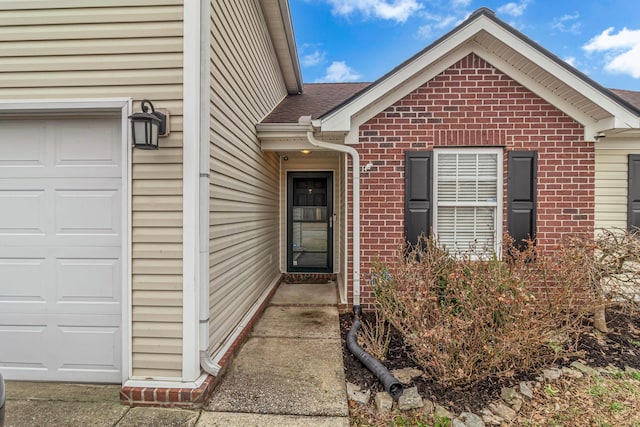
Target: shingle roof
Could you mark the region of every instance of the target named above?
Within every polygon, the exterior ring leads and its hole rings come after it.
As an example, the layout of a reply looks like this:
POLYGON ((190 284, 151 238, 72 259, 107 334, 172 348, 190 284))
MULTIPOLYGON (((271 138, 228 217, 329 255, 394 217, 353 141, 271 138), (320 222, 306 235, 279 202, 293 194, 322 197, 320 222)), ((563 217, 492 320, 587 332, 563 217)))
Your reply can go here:
POLYGON ((316 119, 351 97, 358 92, 370 85, 370 83, 315 83, 311 84, 305 84, 303 92, 297 95, 288 95, 261 123, 296 123, 301 116, 307 116, 311 115, 312 119, 316 119))
MULTIPOLYGON (((313 83, 304 85, 304 93, 297 95, 288 95, 261 123, 296 123, 301 116, 306 116, 310 115, 314 119, 321 117, 326 113, 348 100, 359 92, 369 87, 372 83, 313 83)), ((637 109, 640 109, 640 92, 617 89, 608 89, 614 94, 637 109)))
POLYGON ((640 109, 640 91, 633 91, 617 89, 611 89, 609 90, 618 96, 638 109, 640 109))

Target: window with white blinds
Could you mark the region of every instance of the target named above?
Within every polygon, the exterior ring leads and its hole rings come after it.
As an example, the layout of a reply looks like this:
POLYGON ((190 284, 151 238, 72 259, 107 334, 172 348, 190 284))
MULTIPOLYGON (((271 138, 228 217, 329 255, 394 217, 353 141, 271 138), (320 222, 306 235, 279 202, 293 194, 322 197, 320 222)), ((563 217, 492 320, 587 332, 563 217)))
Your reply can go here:
POLYGON ((502 171, 502 149, 434 149, 434 230, 441 245, 454 252, 467 251, 472 248, 479 254, 489 256, 499 251, 501 233, 502 171))

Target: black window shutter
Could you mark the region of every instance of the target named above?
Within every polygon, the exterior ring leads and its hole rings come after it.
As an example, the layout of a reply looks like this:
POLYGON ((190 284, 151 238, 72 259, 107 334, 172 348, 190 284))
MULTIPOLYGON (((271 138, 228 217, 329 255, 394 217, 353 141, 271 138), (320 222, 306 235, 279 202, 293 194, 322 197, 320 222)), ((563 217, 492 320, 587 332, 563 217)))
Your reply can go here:
POLYGON ((535 239, 536 229, 536 187, 537 165, 537 151, 510 151, 508 154, 508 173, 507 196, 508 201, 507 224, 508 233, 514 239, 514 243, 517 247, 522 244, 524 240, 531 239, 535 239))
POLYGON ((432 178, 431 163, 432 152, 428 151, 410 151, 405 153, 405 237, 407 242, 415 245, 418 241, 421 234, 429 235, 431 230, 432 202, 431 193, 432 195, 431 182, 432 178))
POLYGON ((640 229, 640 154, 629 154, 628 175, 628 229, 640 229))

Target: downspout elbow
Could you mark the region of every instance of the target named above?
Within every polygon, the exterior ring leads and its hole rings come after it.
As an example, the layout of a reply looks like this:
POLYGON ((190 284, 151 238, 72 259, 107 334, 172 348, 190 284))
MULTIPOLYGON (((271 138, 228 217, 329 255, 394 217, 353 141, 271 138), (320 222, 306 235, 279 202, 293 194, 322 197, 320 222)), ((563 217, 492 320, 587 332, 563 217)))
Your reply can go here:
POLYGON ((203 370, 207 373, 213 376, 218 376, 221 366, 214 361, 209 355, 207 350, 200 350, 200 363, 203 370))

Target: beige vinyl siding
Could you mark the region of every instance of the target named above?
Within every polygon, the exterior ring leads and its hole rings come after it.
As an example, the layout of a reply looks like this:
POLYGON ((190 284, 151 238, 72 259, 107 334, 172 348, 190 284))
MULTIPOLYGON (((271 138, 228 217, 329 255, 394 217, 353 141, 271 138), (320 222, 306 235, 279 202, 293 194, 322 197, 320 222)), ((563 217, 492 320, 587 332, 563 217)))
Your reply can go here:
POLYGON ((210 2, 211 20, 210 80, 211 84, 210 197, 210 352, 217 351, 258 298, 279 275, 278 262, 279 157, 274 153, 263 153, 256 135, 255 125, 285 97, 286 91, 260 7, 256 0, 214 0, 210 2))
POLYGON ((595 159, 596 164, 595 175, 595 228, 627 228, 628 188, 628 154, 640 153, 640 139, 634 140, 600 142, 596 144, 595 159))
POLYGON ((287 178, 287 172, 326 171, 333 172, 333 209, 337 216, 337 220, 333 230, 333 272, 337 271, 339 266, 339 259, 340 251, 337 243, 340 236, 338 235, 339 225, 341 221, 341 215, 339 195, 340 188, 338 186, 342 179, 339 173, 340 167, 340 155, 334 152, 323 152, 313 152, 307 156, 297 152, 291 153, 287 153, 288 160, 282 162, 282 170, 280 178, 280 192, 282 195, 280 203, 281 214, 280 219, 280 268, 282 272, 287 272, 287 178))
POLYGON ((134 111, 140 111, 139 99, 151 99, 156 108, 167 108, 171 115, 171 136, 160 141, 161 149, 155 152, 133 151, 132 188, 132 365, 134 377, 178 379, 182 377, 182 45, 182 0, 22 0, 0 2, 0 99, 49 99, 130 97, 134 99, 134 111))

